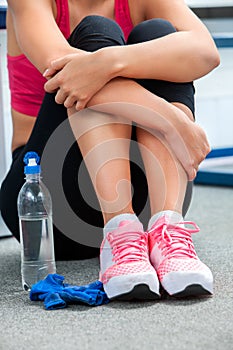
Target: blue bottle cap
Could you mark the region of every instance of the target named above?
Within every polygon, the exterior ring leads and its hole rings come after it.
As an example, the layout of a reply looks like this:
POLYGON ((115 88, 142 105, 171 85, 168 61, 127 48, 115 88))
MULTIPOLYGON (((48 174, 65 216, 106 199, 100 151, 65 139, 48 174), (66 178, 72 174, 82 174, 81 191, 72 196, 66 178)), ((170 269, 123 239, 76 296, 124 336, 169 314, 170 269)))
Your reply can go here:
POLYGON ((40 160, 40 159, 39 155, 35 152, 27 152, 25 155, 23 160, 26 165, 24 168, 24 174, 37 174, 41 172, 40 164, 39 166, 38 164, 40 160))

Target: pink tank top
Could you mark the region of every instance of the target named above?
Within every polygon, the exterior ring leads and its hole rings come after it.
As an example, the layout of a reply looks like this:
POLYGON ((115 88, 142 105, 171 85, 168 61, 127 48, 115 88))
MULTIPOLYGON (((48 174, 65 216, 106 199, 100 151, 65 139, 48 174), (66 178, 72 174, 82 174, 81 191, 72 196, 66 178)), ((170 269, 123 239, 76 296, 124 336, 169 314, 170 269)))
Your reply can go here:
MULTIPOLYGON (((7 59, 9 82, 11 97, 11 105, 14 110, 27 115, 37 117, 45 92, 44 91, 44 85, 46 80, 42 75, 23 54, 17 56, 13 56, 7 55, 7 59)), ((126 39, 127 39, 129 34, 133 27, 128 4, 128 0, 115 0, 115 21, 119 24, 123 31, 126 39)), ((57 10, 57 16, 56 21, 59 28, 66 39, 70 36, 70 28, 69 17, 68 0, 56 0, 57 10)))

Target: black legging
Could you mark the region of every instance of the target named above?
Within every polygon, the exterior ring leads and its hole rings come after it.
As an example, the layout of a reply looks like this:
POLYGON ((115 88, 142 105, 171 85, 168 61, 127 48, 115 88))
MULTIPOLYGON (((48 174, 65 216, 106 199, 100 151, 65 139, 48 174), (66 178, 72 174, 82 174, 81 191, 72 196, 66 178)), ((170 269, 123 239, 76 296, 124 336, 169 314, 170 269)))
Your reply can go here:
MULTIPOLYGON (((62 128, 62 135, 59 143, 63 144, 69 138, 68 145, 72 145, 66 155, 62 170, 62 184, 66 199, 79 221, 66 220, 64 213, 64 225, 66 229, 60 230, 56 225, 56 218, 61 218, 63 213, 62 203, 56 199, 56 195, 52 193, 54 221, 54 234, 55 254, 57 260, 66 260, 90 258, 99 255, 99 245, 102 239, 103 218, 95 192, 87 171, 84 166, 82 186, 81 192, 77 179, 78 170, 83 159, 68 122, 62 128), (94 204, 94 208, 88 205, 81 193, 89 192, 94 204), (91 244, 80 244, 87 241, 91 244)), ((20 189, 24 182, 23 163, 24 154, 28 151, 35 151, 42 155, 47 142, 56 130, 67 118, 67 111, 65 107, 55 102, 55 94, 46 93, 34 127, 28 142, 25 146, 20 147, 13 152, 13 160, 9 171, 1 187, 0 198, 1 214, 6 224, 14 236, 19 240, 19 230, 17 210, 17 197, 20 189)), ((73 46, 86 51, 93 51, 107 46, 120 45, 126 45, 121 29, 115 21, 99 16, 87 16, 80 22, 71 35, 68 41, 73 46)), ((145 79, 136 81, 148 90, 170 102, 180 102, 188 106, 194 114, 194 88, 192 82, 180 83, 145 79)), ((138 147, 131 147, 131 154, 140 160, 140 167, 131 161, 132 184, 134 189, 133 199, 133 207, 137 215, 142 215, 141 219, 147 221, 150 216, 148 201, 148 188, 138 147)), ((160 19, 152 19, 144 22, 136 26, 129 35, 127 44, 131 44, 155 39, 175 32, 175 28, 167 21, 160 19)), ((57 176, 56 169, 51 175, 51 166, 45 162, 42 169, 44 182, 50 190, 57 176)), ((189 183, 184 203, 183 211, 185 215, 190 203, 193 183, 189 183)), ((132 139, 136 140, 135 128, 133 126, 132 139)), ((54 153, 54 158, 60 157, 56 147, 54 153)))

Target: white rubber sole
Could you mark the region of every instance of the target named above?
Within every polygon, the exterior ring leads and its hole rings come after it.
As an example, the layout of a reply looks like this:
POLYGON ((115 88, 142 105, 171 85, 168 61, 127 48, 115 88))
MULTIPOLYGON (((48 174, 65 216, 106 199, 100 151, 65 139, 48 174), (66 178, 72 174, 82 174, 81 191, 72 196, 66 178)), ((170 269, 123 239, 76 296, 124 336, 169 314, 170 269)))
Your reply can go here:
POLYGON ((104 289, 109 299, 115 299, 126 300, 139 299, 143 300, 150 299, 156 299, 160 298, 160 294, 159 289, 160 287, 158 279, 156 274, 148 274, 143 273, 139 274, 134 274, 112 277, 108 283, 104 284, 104 289))
POLYGON ((195 272, 171 272, 164 276, 163 281, 162 279, 161 284, 166 291, 167 291, 169 295, 174 296, 180 297, 200 295, 209 295, 213 294, 213 277, 211 272, 203 274, 195 272))

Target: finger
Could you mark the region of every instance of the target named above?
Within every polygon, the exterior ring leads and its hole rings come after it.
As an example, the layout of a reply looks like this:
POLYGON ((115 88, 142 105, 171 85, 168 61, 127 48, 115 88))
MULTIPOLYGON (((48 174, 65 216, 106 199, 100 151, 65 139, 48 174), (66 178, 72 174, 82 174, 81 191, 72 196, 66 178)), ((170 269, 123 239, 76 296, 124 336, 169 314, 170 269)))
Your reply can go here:
POLYGON ((56 103, 60 104, 64 104, 65 100, 66 100, 67 96, 61 89, 59 89, 56 94, 55 99, 56 103))
POLYGON ((53 77, 47 81, 44 85, 44 88, 46 92, 52 93, 56 91, 60 87, 58 79, 59 79, 58 72, 58 74, 53 77))
POLYGON ((189 181, 192 181, 196 178, 197 174, 197 169, 193 168, 192 169, 188 174, 188 177, 189 181))
POLYGON ((44 71, 43 76, 47 78, 53 76, 56 72, 60 70, 70 61, 72 54, 68 55, 67 55, 52 61, 51 62, 49 67, 44 71))
POLYGON ((60 70, 70 61, 71 57, 75 54, 70 54, 59 58, 52 61, 51 62, 51 68, 57 71, 58 70, 60 70))
POLYGON ((74 106, 77 101, 77 98, 75 97, 69 96, 65 99, 64 104, 64 105, 66 108, 70 108, 74 106))
POLYGON ((48 68, 44 71, 43 76, 44 77, 48 79, 51 78, 55 73, 56 75, 57 70, 56 70, 52 68, 48 68))
POLYGON ((197 170, 195 169, 193 169, 193 180, 196 178, 197 174, 197 170))
POLYGON ((83 100, 79 100, 79 102, 78 100, 75 106, 75 108, 78 112, 79 111, 85 108, 87 102, 83 100))

